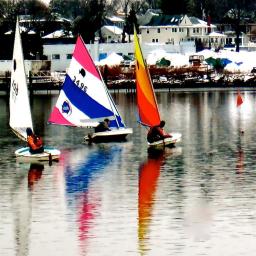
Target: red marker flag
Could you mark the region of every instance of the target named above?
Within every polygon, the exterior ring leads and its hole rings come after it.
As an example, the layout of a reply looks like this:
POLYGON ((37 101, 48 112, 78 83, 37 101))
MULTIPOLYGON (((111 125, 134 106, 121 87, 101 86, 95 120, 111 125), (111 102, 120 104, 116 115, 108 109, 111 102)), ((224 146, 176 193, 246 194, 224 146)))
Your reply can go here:
POLYGON ((237 98, 237 107, 239 107, 243 102, 242 95, 241 97, 240 91, 238 91, 237 98))

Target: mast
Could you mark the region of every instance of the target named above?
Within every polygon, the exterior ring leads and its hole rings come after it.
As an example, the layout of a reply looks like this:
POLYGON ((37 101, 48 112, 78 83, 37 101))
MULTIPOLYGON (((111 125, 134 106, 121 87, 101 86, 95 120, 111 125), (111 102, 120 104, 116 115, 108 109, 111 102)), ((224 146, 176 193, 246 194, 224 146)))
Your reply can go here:
MULTIPOLYGON (((107 96, 108 96, 108 100, 110 104, 111 109, 114 114, 116 123, 117 123, 118 128, 120 128, 119 121, 118 123, 117 117, 115 113, 115 111, 117 112, 121 119, 122 119, 120 114, 117 109, 113 100, 108 90, 104 80, 101 73, 96 65, 94 64, 99 75, 101 79, 103 86, 104 89, 107 96)), ((85 44, 82 37, 80 36, 81 39, 84 45, 85 45, 85 44)), ((91 59, 93 63, 95 62, 91 59)))

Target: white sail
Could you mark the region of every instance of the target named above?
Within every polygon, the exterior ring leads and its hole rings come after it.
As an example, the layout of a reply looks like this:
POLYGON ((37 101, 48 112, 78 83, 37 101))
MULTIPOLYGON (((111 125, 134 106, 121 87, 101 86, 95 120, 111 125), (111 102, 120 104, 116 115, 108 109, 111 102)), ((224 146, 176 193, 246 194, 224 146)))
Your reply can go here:
POLYGON ((10 118, 9 122, 10 126, 17 136, 22 139, 26 141, 26 128, 30 127, 33 130, 30 105, 29 101, 27 85, 27 80, 25 70, 23 54, 22 44, 19 27, 19 23, 18 18, 16 24, 15 35, 13 53, 13 59, 11 76, 10 93, 9 106, 10 104, 10 118))

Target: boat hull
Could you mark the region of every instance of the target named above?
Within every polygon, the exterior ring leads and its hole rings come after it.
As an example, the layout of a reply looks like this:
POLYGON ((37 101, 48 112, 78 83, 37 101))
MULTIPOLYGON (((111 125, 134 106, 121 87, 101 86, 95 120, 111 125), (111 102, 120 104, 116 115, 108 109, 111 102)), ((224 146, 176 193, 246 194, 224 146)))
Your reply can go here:
POLYGON ((43 153, 31 154, 29 151, 29 147, 24 147, 15 151, 15 155, 17 159, 17 160, 24 161, 32 162, 45 161, 55 161, 59 160, 61 152, 58 150, 54 148, 50 147, 46 147, 43 149, 45 149, 43 153))
POLYGON ((121 142, 126 140, 127 135, 132 134, 133 132, 132 128, 121 128, 119 129, 114 129, 110 131, 99 132, 86 135, 84 138, 85 142, 93 143, 112 142, 121 142))
POLYGON ((165 140, 160 140, 152 143, 148 143, 149 148, 157 148, 170 147, 175 146, 175 144, 181 141, 181 137, 182 137, 181 133, 168 133, 173 137, 167 138, 163 139, 165 140))

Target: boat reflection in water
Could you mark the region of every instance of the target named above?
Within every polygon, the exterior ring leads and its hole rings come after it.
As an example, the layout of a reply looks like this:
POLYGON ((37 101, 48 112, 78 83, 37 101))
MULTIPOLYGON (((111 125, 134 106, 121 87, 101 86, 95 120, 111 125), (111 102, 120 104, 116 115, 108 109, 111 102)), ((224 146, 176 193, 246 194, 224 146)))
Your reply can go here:
POLYGON ((28 173, 28 188, 31 190, 33 190, 35 184, 41 179, 42 173, 44 169, 44 165, 39 163, 31 163, 30 166, 28 173))
POLYGON ((148 250, 149 242, 149 236, 150 224, 153 218, 152 213, 156 199, 155 200, 157 189, 159 176, 160 176, 161 169, 164 165, 165 161, 168 156, 175 155, 180 152, 180 148, 165 148, 160 150, 154 149, 149 148, 148 153, 148 158, 145 162, 140 165, 139 170, 139 178, 138 201, 138 232, 139 248, 141 255, 145 255, 148 250))
POLYGON ((33 207, 32 206, 32 193, 31 192, 34 188, 39 179, 41 178, 43 169, 44 169, 44 165, 40 164, 41 163, 35 164, 31 163, 29 169, 26 167, 28 169, 28 173, 21 170, 19 170, 19 175, 16 175, 16 180, 15 184, 13 188, 12 198, 11 203, 12 201, 13 220, 16 245, 16 255, 29 255, 30 241, 33 207))
POLYGON ((91 151, 85 151, 81 149, 71 152, 72 161, 69 161, 70 165, 65 168, 66 191, 68 204, 70 209, 75 212, 76 218, 76 222, 78 225, 78 235, 80 243, 81 254, 85 256, 88 241, 86 240, 91 236, 90 231, 96 221, 95 219, 100 210, 102 200, 101 193, 93 188, 94 182, 100 177, 102 173, 113 165, 115 159, 118 159, 121 147, 109 144, 107 145, 100 145, 91 149, 91 151))

